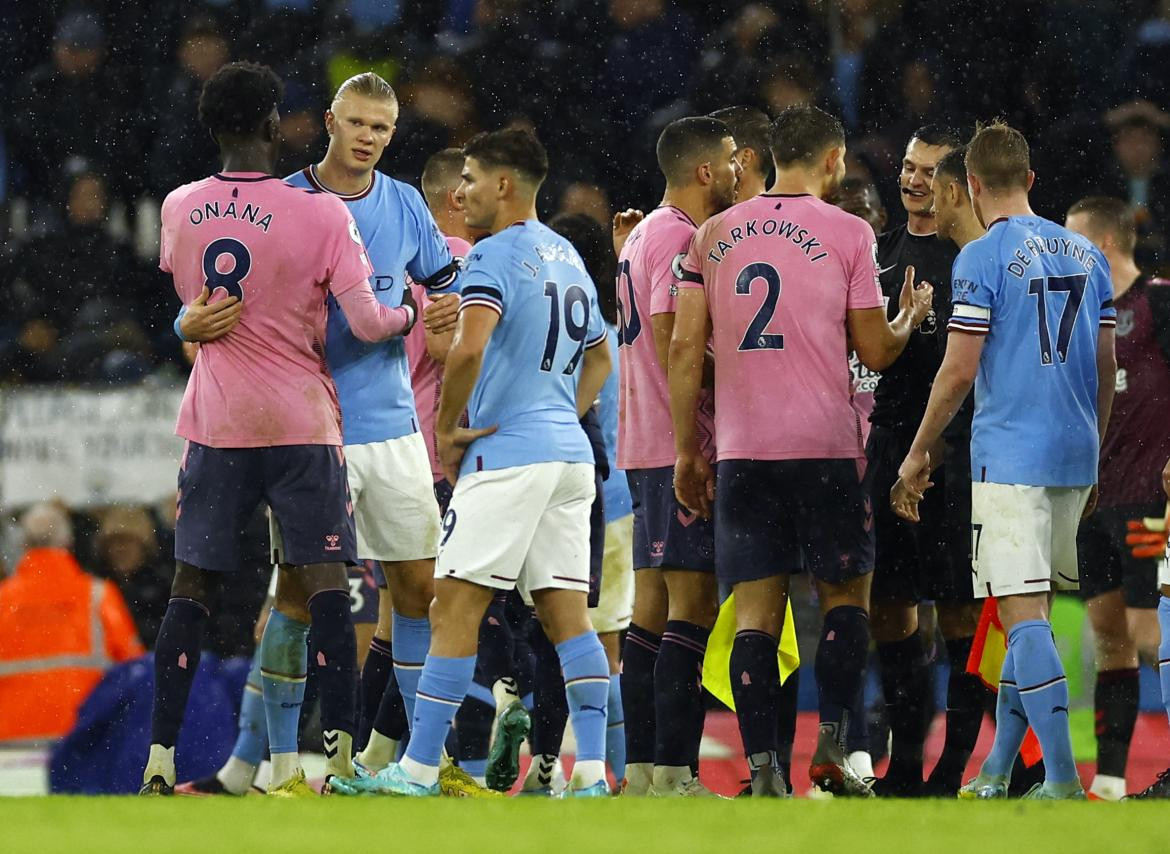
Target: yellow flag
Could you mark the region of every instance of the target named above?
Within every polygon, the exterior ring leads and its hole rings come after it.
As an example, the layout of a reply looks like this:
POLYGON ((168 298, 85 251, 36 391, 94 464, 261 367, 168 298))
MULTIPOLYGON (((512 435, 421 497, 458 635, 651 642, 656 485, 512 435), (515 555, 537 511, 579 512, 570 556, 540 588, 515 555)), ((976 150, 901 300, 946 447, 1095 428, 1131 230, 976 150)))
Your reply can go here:
MULTIPOLYGON (((729 669, 731 653, 736 633, 736 618, 734 593, 722 605, 708 641, 703 666, 703 686, 714 696, 734 711, 735 704, 732 692, 729 669)), ((783 628, 778 649, 778 659, 781 684, 800 667, 800 659, 790 601, 786 606, 783 628)))

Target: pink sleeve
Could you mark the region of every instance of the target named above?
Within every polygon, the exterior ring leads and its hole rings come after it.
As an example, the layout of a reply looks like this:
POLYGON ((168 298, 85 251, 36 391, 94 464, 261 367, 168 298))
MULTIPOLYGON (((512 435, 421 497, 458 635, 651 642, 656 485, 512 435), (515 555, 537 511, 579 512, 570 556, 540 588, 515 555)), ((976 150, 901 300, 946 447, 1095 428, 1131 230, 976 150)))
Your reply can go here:
POLYGON ((328 283, 329 290, 340 300, 342 294, 353 288, 366 284, 373 273, 360 233, 345 204, 335 197, 324 194, 318 197, 323 201, 321 233, 324 239, 321 246, 322 268, 319 280, 328 283))
POLYGON ((879 271, 877 259, 877 246, 872 229, 868 224, 858 219, 857 237, 858 247, 850 266, 847 270, 848 284, 847 310, 856 310, 881 308, 885 305, 879 279, 879 271))
POLYGON ((163 272, 172 273, 171 252, 171 240, 168 227, 170 195, 164 201, 160 213, 160 234, 159 267, 163 272))
POLYGON ((691 240, 691 234, 682 232, 686 237, 685 241, 681 240, 665 241, 652 252, 648 251, 648 267, 650 271, 650 316, 676 312, 678 287, 682 274, 681 264, 687 253, 691 240))
POLYGON ((700 247, 706 232, 706 228, 700 228, 692 237, 685 253, 679 264, 679 280, 677 284, 677 288, 703 288, 705 283, 702 274, 702 260, 700 247))
POLYGON ((367 281, 364 287, 352 286, 339 293, 332 291, 355 337, 362 341, 369 343, 380 341, 401 334, 411 326, 413 319, 412 310, 405 306, 392 308, 382 305, 375 296, 367 281))

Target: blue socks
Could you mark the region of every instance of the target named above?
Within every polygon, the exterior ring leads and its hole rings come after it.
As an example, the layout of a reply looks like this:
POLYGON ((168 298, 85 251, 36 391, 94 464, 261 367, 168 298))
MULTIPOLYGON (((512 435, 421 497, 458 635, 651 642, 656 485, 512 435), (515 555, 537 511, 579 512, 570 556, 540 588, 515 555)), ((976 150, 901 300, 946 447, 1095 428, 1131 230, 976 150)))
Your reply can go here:
POLYGON ((624 718, 621 693, 620 674, 610 674, 607 702, 606 759, 616 781, 620 781, 625 777, 626 752, 624 718))
POLYGON ((1161 596, 1157 611, 1161 634, 1161 639, 1159 647, 1159 673, 1162 701, 1169 717, 1170 715, 1170 597, 1161 596))
POLYGON ((606 755, 606 717, 611 683, 607 658, 595 631, 589 631, 556 645, 556 649, 561 665, 570 715, 577 744, 576 762, 593 760, 604 762, 606 755))
POLYGON ((296 753, 298 749, 298 731, 301 706, 304 699, 308 659, 307 641, 309 626, 272 609, 262 637, 259 653, 264 704, 271 754, 296 753))
MULTIPOLYGON (((415 691, 417 698, 411 703, 415 710, 411 720, 411 736, 405 757, 419 765, 433 767, 436 775, 447 734, 472 682, 476 659, 475 655, 462 658, 450 658, 428 655, 415 691)), ((397 630, 399 617, 395 614, 395 626, 397 630)), ((396 640, 395 645, 396 655, 400 648, 396 640)))
POLYGON ((1062 784, 1075 782, 1078 777, 1072 750, 1068 711, 1069 695, 1063 667, 1056 648, 1050 624, 1042 619, 1017 623, 1009 633, 1009 648, 1013 650, 1019 696, 1027 715, 1028 722, 1036 733, 1043 751, 1047 783, 1062 784))
POLYGON ((1009 647, 1003 665, 997 698, 995 735, 993 745, 981 769, 981 773, 986 776, 1009 777, 1027 731, 1028 723, 1025 711, 1020 699, 1017 683, 1013 648, 1009 647))
POLYGON ((231 755, 253 766, 258 766, 268 754, 268 735, 261 674, 261 650, 259 646, 255 651, 241 702, 239 717, 239 733, 231 755))
POLYGON ((407 721, 413 726, 415 707, 415 699, 419 686, 424 664, 428 657, 431 633, 429 618, 414 618, 404 617, 395 611, 393 615, 392 632, 392 642, 394 658, 393 670, 405 707, 407 721))

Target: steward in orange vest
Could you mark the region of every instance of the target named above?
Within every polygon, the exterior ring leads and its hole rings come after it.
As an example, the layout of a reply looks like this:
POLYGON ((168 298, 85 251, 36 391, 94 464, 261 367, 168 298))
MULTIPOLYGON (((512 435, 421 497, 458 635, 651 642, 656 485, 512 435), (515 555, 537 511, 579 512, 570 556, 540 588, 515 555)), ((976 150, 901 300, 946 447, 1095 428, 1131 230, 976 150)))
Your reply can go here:
POLYGON ((144 654, 133 620, 121 594, 112 583, 86 574, 68 549, 48 547, 29 548, 16 567, 12 576, 0 582, 0 743, 49 739, 64 735, 72 728, 80 706, 111 665, 144 654))

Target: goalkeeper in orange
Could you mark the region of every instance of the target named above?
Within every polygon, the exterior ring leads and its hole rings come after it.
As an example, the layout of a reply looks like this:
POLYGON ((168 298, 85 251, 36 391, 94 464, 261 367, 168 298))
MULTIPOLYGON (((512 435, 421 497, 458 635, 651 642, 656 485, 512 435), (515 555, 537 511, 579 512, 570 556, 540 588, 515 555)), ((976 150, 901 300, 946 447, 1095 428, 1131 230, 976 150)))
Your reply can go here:
MULTIPOLYGON (((1096 682, 1094 696, 1098 764, 1088 797, 1114 801, 1126 795, 1126 765, 1138 711, 1139 659, 1153 664, 1158 648, 1156 565, 1162 553, 1165 535, 1146 530, 1145 518, 1153 519, 1152 528, 1161 528, 1166 504, 1157 472, 1170 453, 1170 433, 1165 424, 1170 395, 1170 282, 1147 276, 1137 266, 1134 255, 1136 232, 1130 208, 1120 199, 1089 197, 1074 204, 1067 214, 1066 227, 1085 236, 1099 248, 1109 262, 1117 320, 1116 337, 1117 380, 1111 418, 1101 447, 1097 509, 1081 522, 1077 540, 1080 586, 1095 636, 1096 682)), ((1163 639, 1167 632, 1163 617, 1163 639)))

